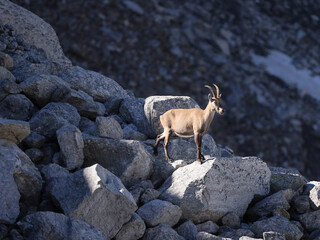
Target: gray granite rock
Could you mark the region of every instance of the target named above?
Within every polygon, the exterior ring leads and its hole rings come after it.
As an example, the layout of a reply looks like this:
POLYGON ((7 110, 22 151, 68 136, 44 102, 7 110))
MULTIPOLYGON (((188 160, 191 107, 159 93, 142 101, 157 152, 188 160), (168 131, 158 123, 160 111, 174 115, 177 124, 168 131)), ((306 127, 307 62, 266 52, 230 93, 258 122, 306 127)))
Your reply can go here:
POLYGON ((156 199, 149 202, 140 207, 137 212, 141 218, 145 221, 148 227, 152 227, 156 226, 161 223, 166 224, 172 227, 173 226, 179 221, 182 214, 181 208, 169 202, 156 199))
POLYGON ((196 162, 178 169, 168 178, 159 191, 161 192, 160 198, 173 203, 181 207, 183 213, 182 218, 191 220, 195 223, 200 223, 209 220, 216 222, 228 212, 233 212, 239 216, 242 217, 255 194, 266 195, 269 191, 269 187, 270 173, 269 169, 264 162, 257 158, 253 157, 242 158, 240 157, 232 158, 215 158, 208 160, 202 164, 196 162), (246 192, 245 196, 242 192, 246 192))
POLYGON ((106 169, 97 164, 83 169, 71 174, 65 169, 55 164, 51 164, 44 167, 42 171, 47 184, 46 189, 55 204, 69 217, 82 220, 100 229, 108 239, 114 237, 125 223, 129 221, 133 213, 137 208, 136 204, 132 196, 126 189, 118 178, 106 169))
POLYGON ((89 240, 106 240, 107 238, 103 233, 103 232, 96 227, 90 225, 84 221, 79 220, 71 218, 59 213, 50 212, 42 211, 43 212, 38 212, 28 215, 22 219, 17 223, 19 227, 22 232, 25 239, 43 240, 41 239, 51 240, 78 239, 89 240))
POLYGON ((85 159, 84 166, 90 166, 97 163, 106 168, 116 175, 121 179, 125 186, 131 186, 142 180, 148 179, 151 175, 153 170, 153 157, 145 150, 144 146, 140 142, 132 140, 117 140, 84 136, 84 153, 85 159))
POLYGON ((24 139, 30 134, 30 128, 29 123, 24 121, 12 120, 1 118, 0 119, 0 138, 2 139, 6 139, 15 143, 19 143, 24 139))
POLYGON ((76 126, 72 125, 66 125, 59 129, 58 129, 56 133, 58 142, 60 147, 61 156, 63 164, 68 170, 72 170, 79 169, 82 165, 84 161, 84 155, 83 151, 84 147, 84 143, 81 132, 76 126))
POLYGON ((51 102, 34 115, 30 121, 30 126, 32 130, 44 136, 51 138, 55 136, 57 130, 63 126, 71 124, 77 126, 79 125, 80 117, 77 111, 74 107, 67 103, 55 103, 51 102))

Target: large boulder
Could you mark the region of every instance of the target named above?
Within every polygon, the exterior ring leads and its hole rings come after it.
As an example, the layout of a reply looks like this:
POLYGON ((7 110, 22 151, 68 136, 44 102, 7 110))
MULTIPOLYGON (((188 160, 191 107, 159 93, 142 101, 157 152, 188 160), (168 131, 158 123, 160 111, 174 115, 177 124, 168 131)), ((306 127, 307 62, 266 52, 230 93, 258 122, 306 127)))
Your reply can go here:
POLYGON ((25 95, 21 94, 10 94, 4 98, 0 103, 0 117, 11 119, 26 121, 28 121, 32 116, 34 110, 34 106, 33 104, 25 95))
POLYGON ((288 189, 286 190, 282 190, 265 198, 257 203, 247 211, 247 215, 253 220, 257 220, 262 217, 270 217, 272 214, 275 209, 280 208, 287 210, 290 208, 290 203, 292 198, 294 197, 295 193, 292 189, 288 189))
POLYGON ((81 132, 76 126, 72 125, 66 125, 61 128, 56 132, 57 138, 60 148, 61 155, 64 166, 69 170, 72 170, 77 169, 81 167, 84 161, 84 156, 83 152, 84 144, 81 132))
POLYGON ((236 214, 240 217, 246 212, 248 206, 255 194, 264 195, 269 193, 270 170, 264 162, 258 158, 254 157, 247 157, 219 158, 219 157, 208 160, 202 164, 195 162, 187 166, 178 168, 166 181, 160 189, 161 194, 160 198, 170 202, 181 207, 183 213, 182 218, 191 220, 195 223, 200 223, 209 220, 216 222, 228 212, 232 212, 236 214))
POLYGON ((179 220, 182 214, 181 208, 169 202, 157 199, 149 202, 140 207, 137 212, 146 223, 148 227, 153 227, 161 223, 166 224, 172 227, 173 226, 178 223, 179 220))
POLYGON ((10 23, 18 34, 21 34, 26 42, 33 44, 38 48, 43 49, 46 54, 47 58, 54 62, 55 62, 62 66, 71 66, 71 62, 64 55, 57 36, 55 32, 51 26, 39 17, 27 10, 7 0, 0 0, 0 21, 10 23))
POLYGON ((26 239, 41 240, 45 239, 48 240, 80 239, 87 240, 105 240, 107 239, 104 235, 98 228, 94 227, 83 221, 75 219, 70 218, 62 214, 51 212, 36 212, 25 217, 17 223, 24 236, 26 239))
POLYGON ((115 81, 100 74, 99 73, 83 69, 83 68, 77 66, 75 67, 71 67, 60 72, 59 75, 62 79, 70 84, 72 88, 83 91, 90 95, 95 101, 104 102, 111 97, 116 97, 119 99, 124 99, 129 97, 128 93, 115 81))
POLYGON ((65 92, 71 91, 70 86, 69 88, 68 84, 58 77, 54 75, 38 74, 40 75, 34 75, 28 78, 21 83, 20 82, 20 87, 21 87, 24 94, 30 99, 39 107, 43 107, 51 101, 53 95, 54 95, 55 91, 62 91, 62 89, 65 89, 65 92))
POLYGON ((57 207, 59 207, 67 216, 82 220, 102 230, 107 238, 113 238, 125 223, 129 221, 133 213, 137 208, 136 204, 132 196, 126 189, 119 179, 112 173, 97 164, 87 168, 83 169, 71 174, 65 169, 55 164, 51 164, 43 167, 42 172, 47 183, 46 190, 57 207))
POLYGON ((286 218, 278 216, 274 216, 274 217, 262 220, 255 222, 251 225, 249 229, 254 233, 256 238, 257 237, 262 238, 264 232, 268 232, 271 231, 280 233, 285 235, 286 240, 300 240, 303 235, 303 234, 298 227, 294 224, 293 224, 286 218))
POLYGON ((6 139, 15 143, 19 143, 24 139, 30 134, 30 128, 29 123, 24 121, 12 120, 1 118, 0 119, 0 139, 6 139))
POLYGON ((139 141, 131 140, 117 140, 101 138, 97 138, 89 136, 84 136, 84 153, 85 159, 84 166, 90 166, 97 163, 106 168, 119 177, 126 186, 131 186, 141 180, 148 179, 152 172, 153 168, 152 164, 153 160, 152 156, 146 151, 143 145, 139 141))
POLYGON ((67 103, 57 103, 51 102, 34 115, 30 121, 30 126, 32 130, 44 136, 51 138, 55 136, 57 130, 63 126, 71 124, 77 126, 79 125, 80 120, 80 116, 77 111, 74 107, 67 103))
POLYGON ((13 143, 4 139, 0 139, 0 174, 2 181, 0 181, 0 199, 2 204, 0 206, 0 222, 11 223, 15 222, 15 220, 19 213, 19 205, 20 195, 22 202, 28 205, 36 205, 39 203, 42 184, 42 179, 40 173, 25 153, 13 143))
POLYGON ((272 192, 277 192, 281 190, 289 189, 289 188, 294 190, 296 191, 303 187, 307 182, 306 178, 300 174, 298 170, 294 169, 290 169, 278 167, 269 167, 271 172, 270 187, 272 192))
POLYGON ((171 109, 184 108, 199 108, 199 105, 191 98, 187 96, 153 96, 146 98, 144 106, 144 112, 148 122, 151 128, 151 132, 147 135, 152 138, 156 137, 157 134, 161 133, 160 122, 160 115, 171 109))
POLYGON ((143 235, 143 240, 183 240, 185 239, 181 236, 174 230, 168 225, 164 224, 160 224, 155 227, 151 228, 148 228, 144 236, 143 235))
POLYGON ((130 240, 135 240, 139 239, 144 235, 146 228, 146 226, 144 222, 138 214, 134 213, 133 213, 131 218, 130 221, 125 224, 117 234, 115 237, 115 240, 125 240, 123 239, 130 240))

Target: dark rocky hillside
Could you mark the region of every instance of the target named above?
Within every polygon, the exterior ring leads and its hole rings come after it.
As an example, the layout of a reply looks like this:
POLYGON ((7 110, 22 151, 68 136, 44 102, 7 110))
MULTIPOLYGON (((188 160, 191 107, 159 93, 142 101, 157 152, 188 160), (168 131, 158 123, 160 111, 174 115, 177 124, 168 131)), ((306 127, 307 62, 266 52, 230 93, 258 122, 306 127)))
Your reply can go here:
MULTIPOLYGON (((0 0, 0 240, 62 240, 67 239, 80 240, 206 240, 210 239, 219 240, 320 240, 320 181, 310 181, 296 169, 268 165, 262 158, 255 156, 242 156, 216 144, 221 140, 216 140, 209 134, 204 135, 202 141, 203 163, 196 162, 197 150, 192 138, 171 138, 168 149, 172 162, 167 161, 162 146, 156 156, 153 150, 156 135, 161 131, 158 126, 160 116, 169 109, 200 107, 190 96, 150 96, 139 99, 114 80, 102 74, 73 64, 64 54, 54 29, 42 19, 29 11, 7 0, 0 0)), ((241 66, 247 66, 246 73, 236 87, 227 80, 217 80, 226 94, 225 106, 229 106, 229 118, 233 113, 236 121, 218 133, 228 132, 234 124, 254 124, 253 129, 270 130, 274 138, 278 138, 291 147, 281 146, 282 155, 287 156, 292 152, 309 147, 307 157, 316 156, 317 146, 317 83, 318 78, 309 71, 297 69, 291 62, 291 57, 278 50, 271 50, 265 56, 259 51, 250 53, 251 60, 241 66), (282 128, 272 129, 274 125, 281 126, 298 139, 282 135, 282 128), (254 81, 249 72, 258 73, 263 81, 254 81), (232 108, 229 102, 238 103, 239 109, 232 108), (276 102, 275 91, 278 97, 288 102, 276 102), (311 139, 309 145, 299 146, 307 139, 311 139), (262 63, 266 65, 265 70, 257 66, 262 63), (296 77, 308 80, 301 83, 296 77), (251 84, 243 85, 250 80, 251 84)), ((234 56, 230 52, 232 42, 228 32, 214 37, 217 50, 207 38, 207 45, 224 63, 220 62, 222 71, 234 56)), ((246 137, 226 135, 239 144, 246 144, 252 148, 269 136, 250 134, 255 131, 246 129, 246 137), (251 143, 246 142, 247 136, 252 139, 251 143)), ((140 15, 148 15, 143 8, 131 1, 124 1, 116 5, 140 15)), ((157 11, 178 17, 179 8, 169 10, 156 4, 157 11)), ((274 141, 265 147, 274 155, 278 147, 274 141)), ((305 167, 301 160, 284 163, 305 167)), ((172 52, 176 54, 181 47, 178 40, 172 52)), ((196 8, 204 14, 209 8, 209 4, 204 8, 196 8)), ((216 125, 225 124, 224 117, 216 125)), ((234 74, 244 71, 239 68, 234 74)), ((189 11, 188 5, 181 5, 189 11)))
MULTIPOLYGON (((224 116, 215 118, 211 133, 220 145, 231 147, 237 155, 257 155, 273 165, 297 168, 307 176, 314 179, 320 179, 320 166, 318 162, 320 155, 320 109, 319 100, 315 100, 304 91, 276 76, 267 72, 264 67, 255 65, 252 60, 252 53, 259 55, 267 55, 269 50, 276 50, 290 57, 296 69, 309 69, 312 75, 320 75, 320 32, 319 23, 320 1, 302 1, 298 0, 274 1, 233 1, 154 1, 78 0, 74 1, 62 0, 51 1, 32 0, 15 0, 13 1, 29 9, 50 23, 57 32, 64 52, 74 64, 100 72, 114 79, 139 97, 146 97, 152 95, 187 95, 192 97, 204 107, 207 101, 207 90, 202 86, 214 82, 221 86, 226 112, 224 116)), ((297 81, 309 81, 302 78, 297 81)))

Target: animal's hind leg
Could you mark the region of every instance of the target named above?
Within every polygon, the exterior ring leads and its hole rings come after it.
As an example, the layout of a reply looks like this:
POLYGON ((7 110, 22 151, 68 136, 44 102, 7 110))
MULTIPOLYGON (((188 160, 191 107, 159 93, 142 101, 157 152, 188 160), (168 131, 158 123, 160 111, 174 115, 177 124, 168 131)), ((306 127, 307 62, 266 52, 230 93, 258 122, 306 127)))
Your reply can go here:
POLYGON ((164 144, 163 143, 165 152, 166 159, 170 164, 171 162, 171 160, 169 156, 168 151, 167 149, 170 138, 172 134, 172 130, 170 129, 165 129, 164 132, 165 135, 164 144))
POLYGON ((154 146, 154 150, 153 148, 154 151, 154 155, 158 155, 158 145, 161 140, 165 138, 165 133, 164 132, 160 134, 157 136, 156 142, 154 146))

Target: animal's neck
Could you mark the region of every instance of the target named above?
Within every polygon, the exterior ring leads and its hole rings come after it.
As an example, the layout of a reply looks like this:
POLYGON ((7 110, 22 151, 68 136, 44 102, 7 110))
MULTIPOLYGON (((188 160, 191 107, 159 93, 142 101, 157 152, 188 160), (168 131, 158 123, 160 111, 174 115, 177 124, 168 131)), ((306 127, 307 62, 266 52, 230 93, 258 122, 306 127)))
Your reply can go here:
POLYGON ((204 111, 204 118, 206 119, 206 123, 207 122, 210 124, 213 119, 215 114, 215 110, 212 110, 210 106, 210 101, 204 111))

